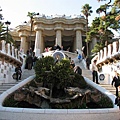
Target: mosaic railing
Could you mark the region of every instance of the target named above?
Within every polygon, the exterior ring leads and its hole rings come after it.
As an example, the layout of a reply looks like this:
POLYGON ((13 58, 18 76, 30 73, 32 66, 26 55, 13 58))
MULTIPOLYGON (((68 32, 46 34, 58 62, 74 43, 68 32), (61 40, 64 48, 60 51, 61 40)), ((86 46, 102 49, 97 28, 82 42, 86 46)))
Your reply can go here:
POLYGON ((18 64, 22 65, 24 61, 24 59, 21 54, 18 50, 17 48, 16 48, 12 45, 8 43, 7 45, 6 43, 3 39, 0 43, 0 84, 3 83, 8 83, 14 81, 12 77, 12 75, 15 69, 15 66, 18 64))

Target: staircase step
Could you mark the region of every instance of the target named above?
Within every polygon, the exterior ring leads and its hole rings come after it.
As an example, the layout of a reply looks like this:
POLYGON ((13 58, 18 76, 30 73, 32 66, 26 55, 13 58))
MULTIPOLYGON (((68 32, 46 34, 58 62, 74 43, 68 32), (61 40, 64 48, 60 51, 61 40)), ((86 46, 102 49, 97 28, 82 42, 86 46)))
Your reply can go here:
POLYGON ((1 94, 7 90, 0 90, 0 94, 1 94))
POLYGON ((10 88, 6 88, 2 87, 4 88, 0 88, 0 91, 9 89, 10 88))
POLYGON ((14 83, 4 83, 1 85, 6 86, 13 86, 19 83, 20 82, 16 82, 14 83))
POLYGON ((35 73, 34 69, 30 70, 25 69, 24 71, 23 69, 22 76, 22 80, 16 81, 12 83, 2 83, 2 85, 0 85, 0 94, 1 94, 7 90, 14 86, 23 80, 29 77, 30 76, 34 75, 35 73))
MULTIPOLYGON (((113 87, 109 84, 99 84, 99 85, 109 91, 113 94, 115 95, 116 94, 116 90, 114 86, 113 87)), ((93 77, 92 76, 92 72, 89 70, 85 69, 83 70, 82 71, 82 75, 85 77, 90 79, 91 81, 93 77)))
MULTIPOLYGON (((20 81, 16 81, 13 83, 4 83, 1 85, 0 86, 0 94, 1 94, 8 89, 9 89, 20 82, 21 80, 20 81)), ((109 91, 113 94, 115 95, 116 94, 116 90, 115 87, 110 86, 112 85, 104 84, 99 84, 99 85, 109 91)), ((23 70, 23 73, 22 80, 25 79, 30 76, 35 74, 35 72, 32 68, 32 70, 25 70, 27 69, 23 70)), ((91 80, 92 80, 92 72, 90 70, 86 69, 82 69, 82 75, 87 78, 91 80)))
POLYGON ((11 86, 2 86, 4 85, 0 86, 0 89, 4 89, 2 88, 7 89, 11 88, 11 86))
POLYGON ((100 86, 105 88, 109 90, 111 89, 112 90, 116 90, 115 87, 109 86, 101 86, 100 84, 100 86))
POLYGON ((92 78, 92 72, 90 70, 86 69, 82 69, 82 75, 87 78, 91 80, 92 80, 93 76, 92 78))
POLYGON ((116 90, 114 86, 113 88, 110 84, 100 84, 100 86, 111 92, 111 93, 115 95, 116 94, 116 90))

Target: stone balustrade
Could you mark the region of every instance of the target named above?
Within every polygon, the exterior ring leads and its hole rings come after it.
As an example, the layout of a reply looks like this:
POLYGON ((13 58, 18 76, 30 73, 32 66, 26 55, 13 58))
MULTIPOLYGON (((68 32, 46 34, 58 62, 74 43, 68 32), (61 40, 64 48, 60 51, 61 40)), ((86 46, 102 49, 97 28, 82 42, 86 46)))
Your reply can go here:
POLYGON ((98 65, 101 64, 107 63, 111 62, 109 63, 114 62, 118 60, 119 60, 120 56, 120 39, 119 41, 115 41, 111 44, 110 44, 106 47, 105 47, 101 50, 98 52, 97 57, 97 63, 98 65))
POLYGON ((13 81, 12 75, 15 69, 15 66, 18 64, 22 65, 24 60, 22 60, 24 59, 20 57, 20 52, 12 45, 8 43, 7 45, 6 43, 3 39, 0 43, 0 84, 3 83, 7 83, 15 81, 14 79, 13 81))
POLYGON ((105 85, 106 84, 111 84, 114 74, 114 71, 117 71, 120 75, 120 40, 116 41, 115 41, 111 44, 110 44, 99 51, 96 56, 92 59, 92 63, 93 61, 93 60, 97 59, 97 65, 99 69, 99 74, 103 74, 105 75, 105 79, 102 81, 100 81, 101 85, 103 81, 105 85))

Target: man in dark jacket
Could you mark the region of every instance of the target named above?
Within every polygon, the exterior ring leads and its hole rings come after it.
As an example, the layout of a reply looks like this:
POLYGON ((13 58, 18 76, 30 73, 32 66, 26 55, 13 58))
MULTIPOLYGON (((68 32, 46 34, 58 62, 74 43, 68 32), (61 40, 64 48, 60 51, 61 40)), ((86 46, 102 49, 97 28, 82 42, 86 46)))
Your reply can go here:
POLYGON ((26 62, 28 66, 28 70, 31 70, 32 69, 33 61, 32 57, 33 56, 29 55, 26 60, 26 62))
POLYGON ((115 76, 114 76, 111 84, 112 84, 113 87, 113 83, 116 89, 116 96, 118 96, 118 87, 120 84, 120 77, 118 75, 117 71, 115 71, 115 76))
POLYGON ((18 63, 17 66, 15 69, 16 75, 16 80, 18 80, 16 81, 21 80, 21 76, 22 72, 21 67, 18 63))
POLYGON ((78 74, 82 75, 82 70, 79 66, 75 66, 74 68, 74 72, 78 74))

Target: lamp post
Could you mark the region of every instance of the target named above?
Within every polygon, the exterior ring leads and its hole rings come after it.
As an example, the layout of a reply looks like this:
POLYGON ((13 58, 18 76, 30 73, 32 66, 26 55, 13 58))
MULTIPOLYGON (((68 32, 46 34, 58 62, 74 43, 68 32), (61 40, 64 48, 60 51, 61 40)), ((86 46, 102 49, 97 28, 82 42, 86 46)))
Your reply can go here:
POLYGON ((12 22, 6 21, 5 23, 7 27, 7 36, 6 40, 8 43, 8 29, 9 31, 8 27, 11 23, 12 22))
POLYGON ((31 22, 30 31, 30 45, 29 45, 31 48, 31 37, 32 33, 33 21, 34 16, 39 15, 39 13, 35 13, 35 12, 32 13, 28 12, 28 16, 30 17, 30 24, 31 22))

